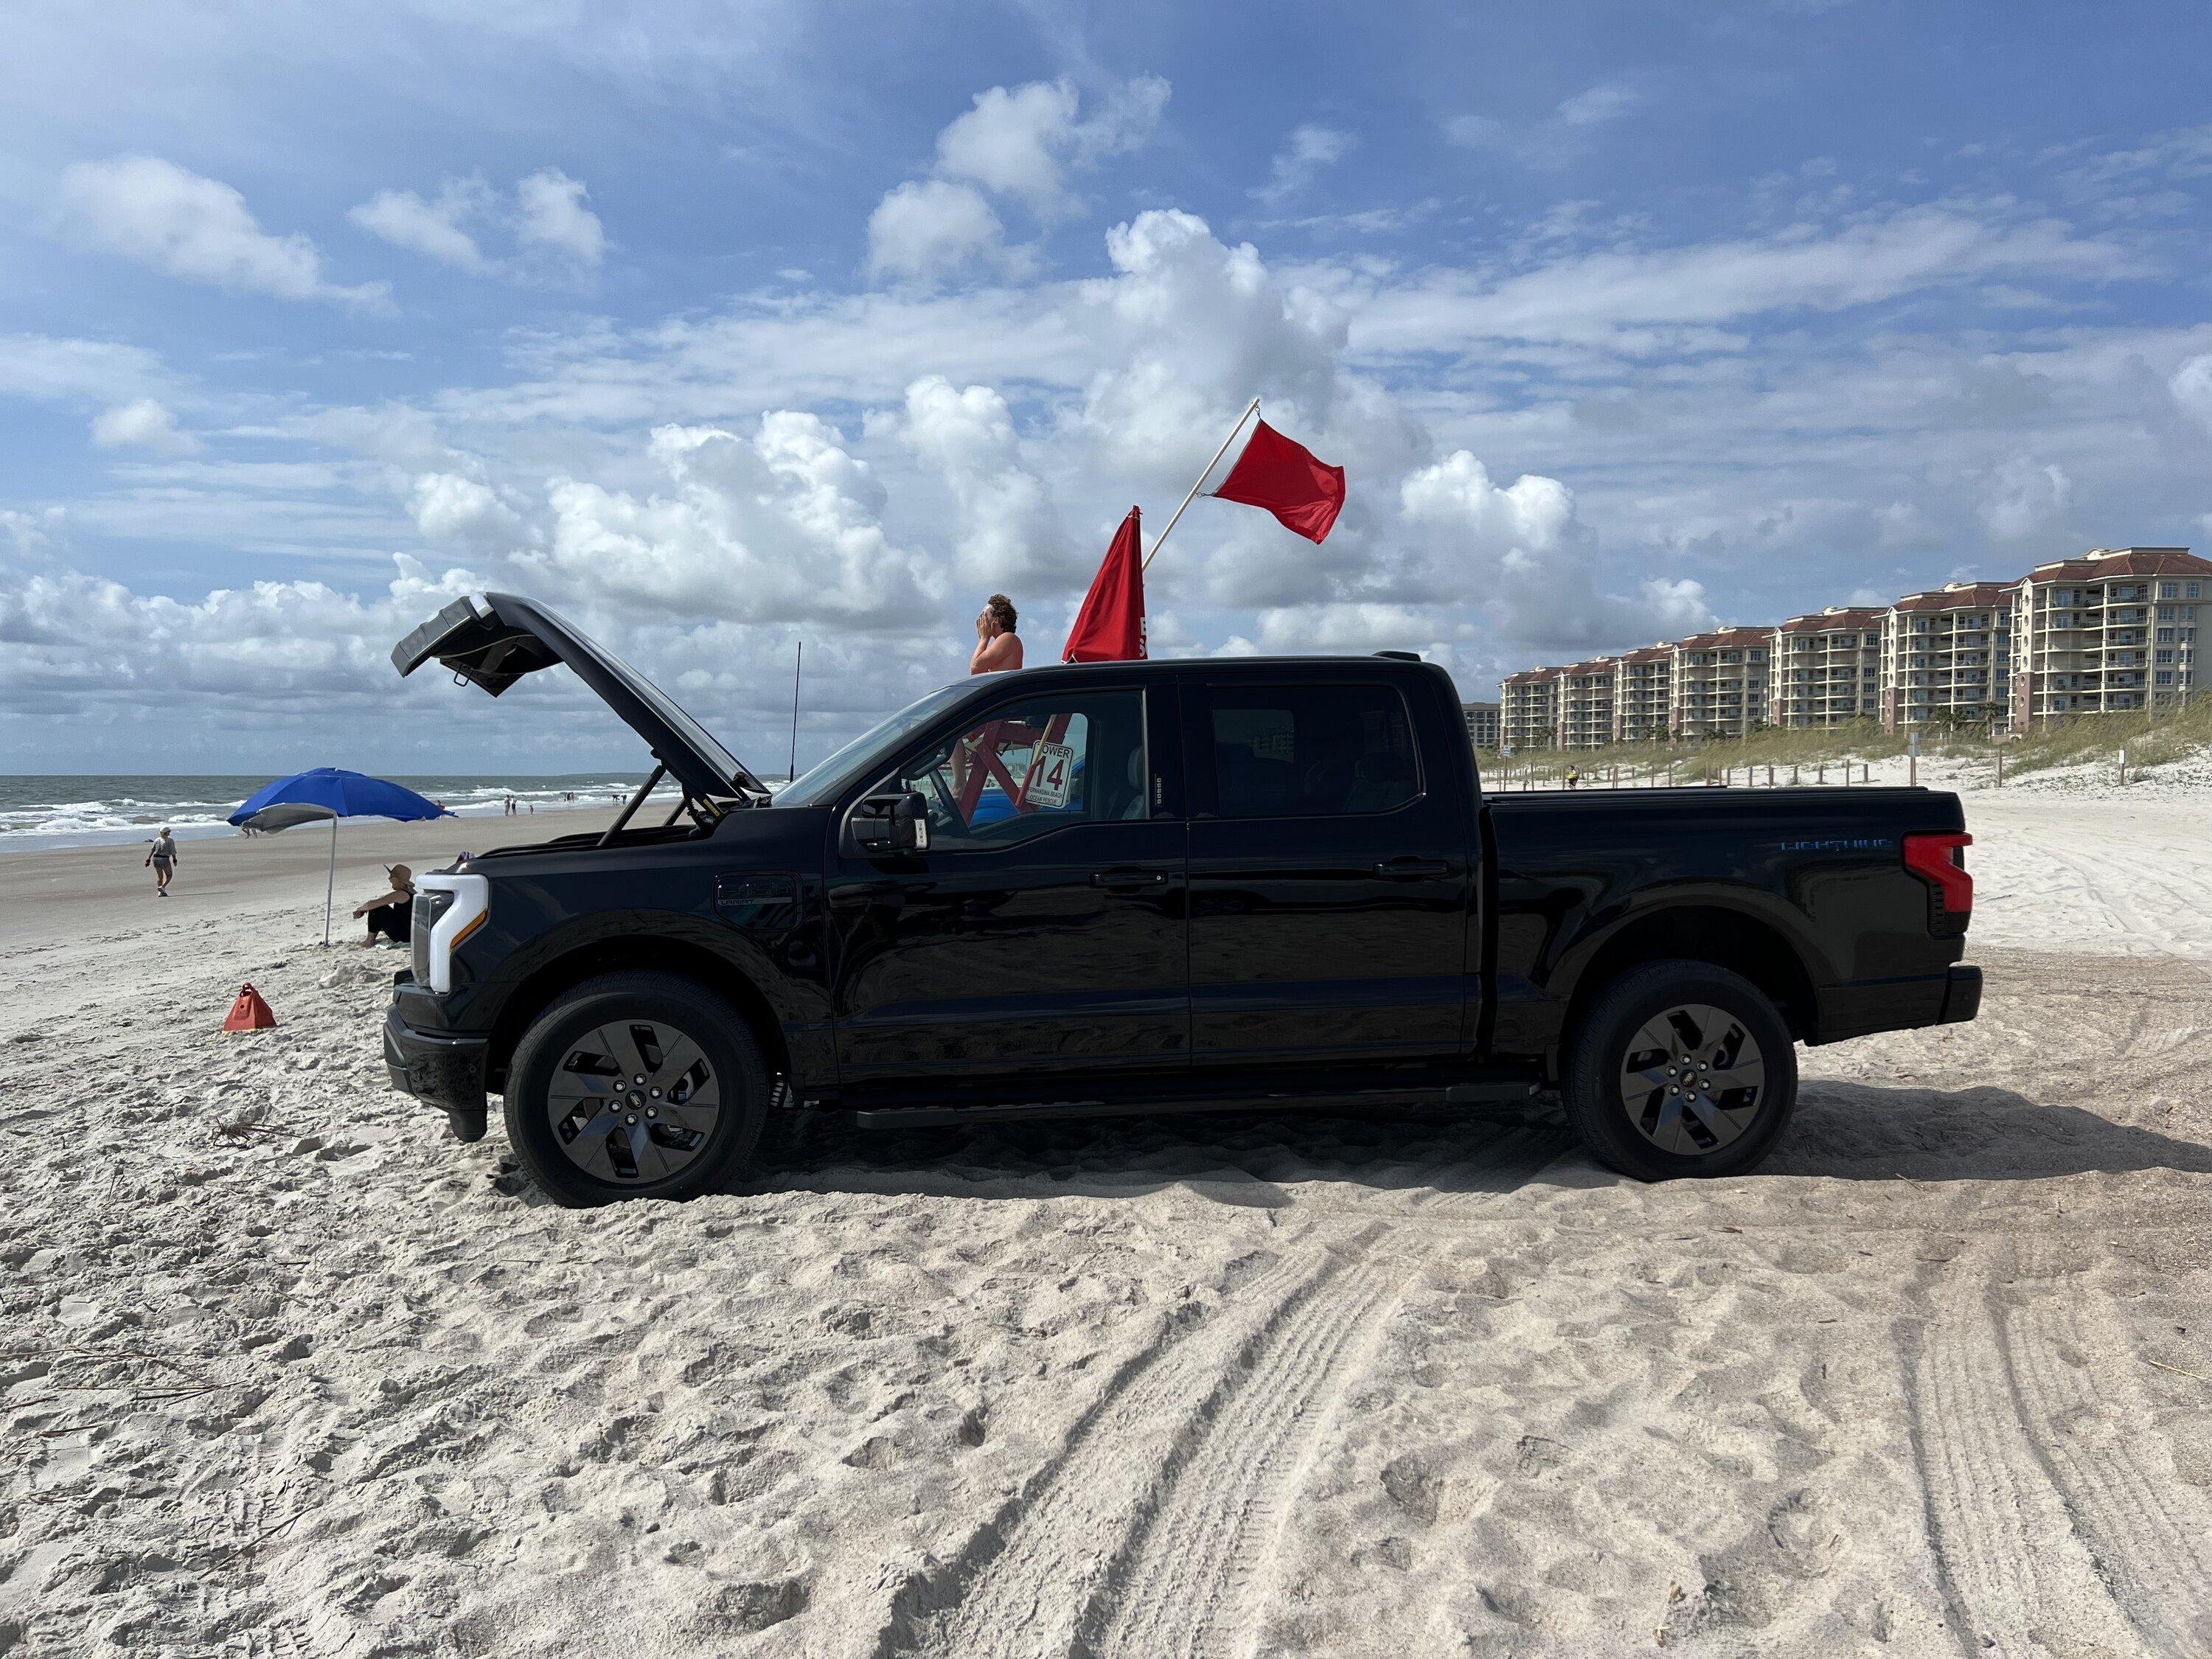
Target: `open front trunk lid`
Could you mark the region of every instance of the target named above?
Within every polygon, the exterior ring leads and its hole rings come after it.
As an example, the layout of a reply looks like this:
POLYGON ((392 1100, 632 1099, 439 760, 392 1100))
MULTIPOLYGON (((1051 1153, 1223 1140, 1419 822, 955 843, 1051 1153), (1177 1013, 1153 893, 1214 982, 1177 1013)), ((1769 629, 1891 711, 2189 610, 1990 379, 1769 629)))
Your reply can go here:
POLYGON ((696 799, 766 799, 770 793, 708 732, 650 682, 552 612, 519 596, 495 593, 457 600, 405 637, 392 649, 392 662, 403 678, 433 659, 459 678, 477 684, 495 697, 527 674, 564 663, 640 736, 672 777, 696 799))

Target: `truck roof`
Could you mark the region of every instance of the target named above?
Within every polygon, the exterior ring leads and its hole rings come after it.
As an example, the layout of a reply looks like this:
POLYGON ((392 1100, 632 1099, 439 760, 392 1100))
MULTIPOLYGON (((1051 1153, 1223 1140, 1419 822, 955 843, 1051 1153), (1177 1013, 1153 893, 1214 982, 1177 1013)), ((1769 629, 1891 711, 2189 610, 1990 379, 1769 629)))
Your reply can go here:
POLYGON ((1091 678, 1195 672, 1209 675, 1261 676, 1321 668, 1386 672, 1425 670, 1449 674, 1441 665, 1428 662, 1409 653, 1380 653, 1155 659, 1129 661, 1042 665, 971 677, 979 684, 1009 684, 1035 680, 1060 684, 1072 675, 1091 678))

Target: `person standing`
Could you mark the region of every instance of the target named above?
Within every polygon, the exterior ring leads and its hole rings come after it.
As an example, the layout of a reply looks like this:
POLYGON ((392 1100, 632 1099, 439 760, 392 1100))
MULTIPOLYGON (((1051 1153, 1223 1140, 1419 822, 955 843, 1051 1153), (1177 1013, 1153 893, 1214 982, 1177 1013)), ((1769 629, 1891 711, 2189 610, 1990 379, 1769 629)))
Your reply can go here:
POLYGON ((971 656, 970 675, 1019 669, 1024 662, 1024 648, 1016 631, 1018 613, 1010 599, 1002 593, 994 593, 988 599, 976 621, 977 643, 971 656))
POLYGON ((166 896, 179 857, 177 844, 172 836, 170 828, 164 825, 152 842, 145 863, 154 872, 156 882, 156 896, 166 896))

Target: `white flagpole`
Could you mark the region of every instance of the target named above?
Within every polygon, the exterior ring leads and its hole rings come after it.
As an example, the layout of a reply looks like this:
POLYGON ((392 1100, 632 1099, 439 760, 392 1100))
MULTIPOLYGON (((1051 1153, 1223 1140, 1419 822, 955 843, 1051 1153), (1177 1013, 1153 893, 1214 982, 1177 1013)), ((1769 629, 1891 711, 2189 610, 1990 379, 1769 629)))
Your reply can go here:
POLYGON ((332 907, 334 897, 335 866, 337 839, 337 816, 334 812, 331 818, 331 835, 329 873, 326 884, 325 933, 323 943, 325 947, 329 946, 332 907))
POLYGON ((1239 416, 1231 433, 1208 463, 1142 562, 1140 571, 1148 570, 1150 563, 1208 477, 1247 422, 1260 410, 1261 399, 1255 397, 1239 416))

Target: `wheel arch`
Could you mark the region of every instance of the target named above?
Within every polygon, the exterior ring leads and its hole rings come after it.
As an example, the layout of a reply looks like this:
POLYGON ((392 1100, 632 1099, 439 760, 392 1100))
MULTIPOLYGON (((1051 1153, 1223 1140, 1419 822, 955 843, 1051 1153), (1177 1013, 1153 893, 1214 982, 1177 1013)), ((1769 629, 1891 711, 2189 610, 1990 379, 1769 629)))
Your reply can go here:
POLYGON ((569 988, 605 974, 629 969, 675 974, 696 981, 726 999, 744 1019, 773 1076, 792 1078, 792 1058, 781 1024, 765 994, 739 967, 704 946, 663 936, 629 935, 584 944, 533 969, 505 999, 490 1035, 486 1058, 486 1084, 493 1092, 503 1092, 508 1065, 525 1032, 548 1005, 569 988))
POLYGON ((1819 1006, 1814 981, 1801 949, 1781 928, 1758 915, 1719 904, 1684 903, 1648 910, 1629 919, 1588 946, 1577 963, 1557 1042, 1562 1046, 1571 1041, 1589 1005, 1621 975, 1651 963, 1677 959, 1703 963, 1741 975, 1773 1000, 1793 1040, 1809 1041, 1818 1030, 1819 1006))

